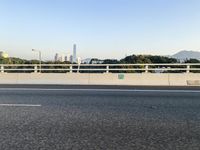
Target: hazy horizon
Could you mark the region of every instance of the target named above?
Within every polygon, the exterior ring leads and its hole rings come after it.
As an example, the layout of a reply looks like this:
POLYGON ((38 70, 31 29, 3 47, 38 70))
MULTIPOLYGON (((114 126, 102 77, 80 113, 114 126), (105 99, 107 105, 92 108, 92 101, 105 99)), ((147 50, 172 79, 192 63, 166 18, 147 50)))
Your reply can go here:
MULTIPOLYGON (((82 60, 87 59, 95 58, 100 59, 115 59, 119 60, 125 58, 126 56, 135 55, 146 55, 163 56, 167 57, 172 56, 180 52, 186 51, 197 52, 199 51, 187 50, 180 50, 173 54, 163 55, 155 54, 151 54, 137 53, 137 54, 135 53, 127 55, 125 55, 121 57, 117 58, 111 57, 103 57, 105 58, 101 57, 96 56, 98 57, 90 57, 82 58, 82 60)), ((21 56, 10 56, 9 54, 9 57, 18 58, 30 60, 37 60, 38 58, 38 53, 33 53, 33 57, 32 58, 28 58, 21 56)), ((52 58, 48 59, 45 59, 42 54, 42 60, 45 61, 54 61, 55 57, 53 54, 52 58)), ((69 54, 72 55, 72 53, 64 53, 61 52, 57 54, 67 54, 65 55, 69 54)), ((8 53, 5 51, 4 51, 4 52, 8 53)))
POLYGON ((0 28, 1 32, 0 37, 0 50, 6 51, 10 56, 31 59, 37 59, 37 54, 32 52, 31 49, 35 49, 42 50, 43 60, 53 60, 55 53, 72 53, 72 47, 75 42, 77 45, 77 54, 83 58, 89 58, 93 57, 100 58, 114 58, 119 59, 125 57, 125 55, 140 54, 163 55, 171 55, 176 53, 181 50, 189 50, 200 51, 199 41, 200 39, 200 19, 200 0, 150 0, 100 0, 102 1, 94 0, 42 0, 27 1, 23 0, 2 0, 0 3, 0 17, 1 21, 0 28))

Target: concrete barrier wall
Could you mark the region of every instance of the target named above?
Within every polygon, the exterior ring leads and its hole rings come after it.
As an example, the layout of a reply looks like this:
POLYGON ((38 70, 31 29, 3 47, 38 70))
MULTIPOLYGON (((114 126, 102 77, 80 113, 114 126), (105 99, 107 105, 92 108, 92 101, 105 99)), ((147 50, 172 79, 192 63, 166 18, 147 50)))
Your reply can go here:
POLYGON ((68 73, 64 74, 60 73, 41 73, 43 74, 37 73, 1 73, 0 76, 0 84, 65 84, 70 84, 91 85, 145 85, 174 86, 188 86, 186 85, 195 86, 200 86, 200 74, 189 73, 175 74, 176 73, 170 74, 158 74, 148 73, 134 74, 130 73, 122 74, 114 74, 110 73, 98 74, 94 74, 68 73))

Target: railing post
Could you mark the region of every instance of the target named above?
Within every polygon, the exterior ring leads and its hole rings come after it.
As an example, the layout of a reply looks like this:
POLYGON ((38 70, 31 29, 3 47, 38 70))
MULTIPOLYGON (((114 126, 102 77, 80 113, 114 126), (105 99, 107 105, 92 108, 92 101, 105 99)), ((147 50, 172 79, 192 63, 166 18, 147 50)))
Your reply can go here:
POLYGON ((187 69, 186 73, 190 73, 190 65, 187 65, 187 69))
POLYGON ((78 73, 79 73, 80 65, 78 65, 77 72, 78 73))
POLYGON ((106 68, 106 73, 109 73, 109 65, 107 65, 106 68))
POLYGON ((4 73, 4 67, 5 66, 1 65, 1 73, 4 73))
POLYGON ((70 73, 74 72, 73 71, 73 67, 74 66, 70 65, 70 73))
POLYGON ((36 64, 34 67, 34 73, 37 73, 38 72, 38 68, 36 64))
POLYGON ((148 69, 149 69, 148 65, 145 65, 145 73, 148 73, 148 69))

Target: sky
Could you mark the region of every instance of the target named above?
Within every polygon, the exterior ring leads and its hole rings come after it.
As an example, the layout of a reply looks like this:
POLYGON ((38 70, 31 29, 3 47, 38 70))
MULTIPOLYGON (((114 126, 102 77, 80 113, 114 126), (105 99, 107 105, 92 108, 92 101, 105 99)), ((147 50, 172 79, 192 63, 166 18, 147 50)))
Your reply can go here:
POLYGON ((44 60, 50 60, 54 58, 55 53, 72 53, 73 44, 77 43, 77 54, 83 58, 90 58, 94 57, 103 59, 108 58, 115 58, 119 59, 125 57, 126 55, 139 54, 166 55, 170 55, 182 50, 191 50, 200 51, 200 0, 0 0, 0 51, 5 51, 11 56, 29 59, 33 59, 37 58, 37 53, 32 52, 31 49, 36 49, 41 51, 44 60))

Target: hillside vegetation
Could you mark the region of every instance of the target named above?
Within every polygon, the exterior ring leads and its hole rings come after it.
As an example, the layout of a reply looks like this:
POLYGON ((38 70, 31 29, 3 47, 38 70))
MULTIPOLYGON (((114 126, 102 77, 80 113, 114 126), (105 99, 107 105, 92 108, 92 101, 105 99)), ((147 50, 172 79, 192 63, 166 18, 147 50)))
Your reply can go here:
MULTIPOLYGON (((120 60, 114 59, 107 59, 103 60, 103 64, 133 64, 150 63, 180 63, 178 59, 162 56, 144 55, 130 55, 120 60)), ((12 57, 10 58, 0 58, 0 64, 39 64, 39 61, 37 60, 29 60, 12 57)), ((60 62, 48 61, 44 61, 41 63, 50 64, 70 64, 70 62, 60 62)), ((182 63, 200 63, 200 61, 196 59, 189 59, 187 60, 186 60, 182 63)))

